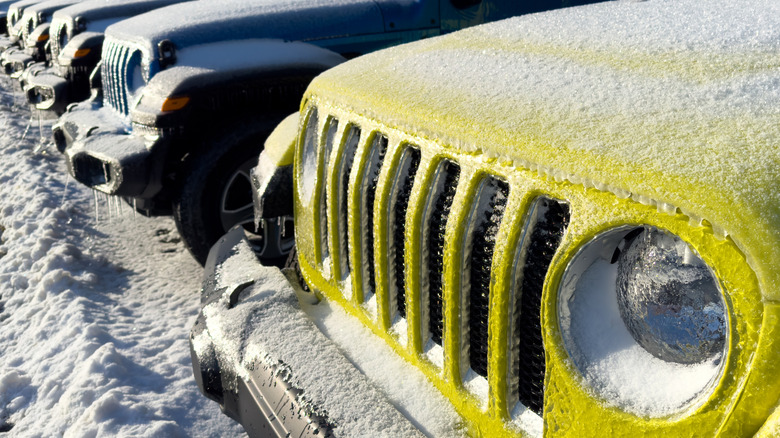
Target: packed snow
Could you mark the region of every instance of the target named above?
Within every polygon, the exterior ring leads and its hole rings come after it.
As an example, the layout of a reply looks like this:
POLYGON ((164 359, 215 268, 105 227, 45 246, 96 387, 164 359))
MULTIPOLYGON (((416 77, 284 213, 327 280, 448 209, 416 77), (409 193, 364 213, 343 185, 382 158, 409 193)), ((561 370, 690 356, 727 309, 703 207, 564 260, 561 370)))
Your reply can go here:
POLYGON ((11 84, 5 79, 0 90, 0 317, 0 429, 14 436, 241 436, 244 429, 219 412, 218 405, 200 394, 192 375, 188 338, 199 304, 202 269, 183 248, 171 219, 137 216, 125 204, 94 197, 92 192, 67 178, 63 159, 48 141, 50 121, 42 121, 43 139, 39 132, 39 123, 21 103, 21 96, 7 92, 11 84), (96 198, 100 217, 96 221, 96 198))

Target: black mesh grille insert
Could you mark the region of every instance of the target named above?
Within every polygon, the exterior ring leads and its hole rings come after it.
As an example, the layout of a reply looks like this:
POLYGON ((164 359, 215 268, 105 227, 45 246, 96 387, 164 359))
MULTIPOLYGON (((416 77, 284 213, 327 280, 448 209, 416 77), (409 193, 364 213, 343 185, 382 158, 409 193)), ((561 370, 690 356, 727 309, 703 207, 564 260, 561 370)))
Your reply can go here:
POLYGON ((342 278, 351 271, 348 247, 348 236, 347 232, 349 215, 348 204, 349 181, 355 155, 360 137, 361 131, 358 126, 352 125, 349 130, 339 171, 338 192, 340 197, 339 202, 339 221, 338 225, 339 233, 339 257, 341 261, 341 271, 342 278))
POLYGON ((469 286, 469 359, 471 368, 479 375, 487 377, 488 359, 488 334, 489 296, 491 268, 496 236, 505 211, 509 189, 508 183, 492 178, 488 178, 483 182, 472 218, 473 223, 470 253, 469 286))
POLYGON ((555 252, 568 225, 570 215, 568 205, 549 199, 539 199, 536 207, 538 211, 527 233, 525 261, 520 289, 516 296, 520 297, 518 301, 516 328, 518 347, 517 371, 519 380, 518 393, 520 402, 537 414, 542 415, 544 391, 545 355, 542 339, 541 316, 541 301, 545 277, 555 252))
POLYGON ((443 274, 444 240, 447 221, 458 184, 460 173, 460 167, 452 162, 446 161, 441 164, 442 175, 437 183, 435 198, 433 200, 433 210, 430 216, 430 228, 428 240, 429 302, 429 329, 432 340, 441 346, 443 327, 443 303, 442 299, 443 285, 443 274))
POLYGON ((384 135, 376 134, 371 142, 370 151, 363 176, 362 193, 362 207, 361 216, 363 235, 361 239, 362 243, 364 292, 365 296, 375 291, 374 241, 374 209, 378 179, 387 149, 388 141, 384 135))
POLYGON ((326 186, 327 178, 327 174, 329 167, 329 160, 338 127, 338 119, 331 117, 327 123, 327 129, 326 140, 321 151, 322 161, 320 178, 322 179, 320 198, 320 236, 321 254, 322 261, 327 258, 329 254, 328 245, 328 237, 327 192, 326 186))
POLYGON ((406 317, 406 302, 405 266, 406 260, 404 242, 405 244, 406 218, 408 204, 414 181, 420 162, 420 150, 408 146, 403 153, 395 183, 397 189, 394 195, 397 199, 389 204, 389 213, 393 220, 393 231, 390 237, 393 241, 389 248, 394 257, 392 267, 395 290, 395 302, 398 315, 402 317, 406 317))

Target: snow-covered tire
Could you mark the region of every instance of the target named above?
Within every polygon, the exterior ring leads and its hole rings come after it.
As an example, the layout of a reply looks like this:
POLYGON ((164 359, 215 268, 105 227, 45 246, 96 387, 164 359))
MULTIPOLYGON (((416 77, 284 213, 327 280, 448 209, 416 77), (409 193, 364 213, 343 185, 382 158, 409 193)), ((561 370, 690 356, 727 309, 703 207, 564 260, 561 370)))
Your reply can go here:
MULTIPOLYGON (((223 131, 225 136, 217 136, 214 140, 205 142, 203 147, 190 154, 180 175, 180 188, 172 203, 173 215, 179 232, 189 250, 198 262, 204 264, 211 246, 234 225, 241 224, 251 233, 254 229, 252 198, 249 170, 256 165, 258 156, 268 135, 273 127, 273 123, 255 122, 236 123, 230 129, 223 131)), ((282 257, 282 261, 286 260, 287 252, 282 257)), ((257 236, 263 237, 262 229, 257 236)), ((267 260, 273 264, 277 260, 267 260)))

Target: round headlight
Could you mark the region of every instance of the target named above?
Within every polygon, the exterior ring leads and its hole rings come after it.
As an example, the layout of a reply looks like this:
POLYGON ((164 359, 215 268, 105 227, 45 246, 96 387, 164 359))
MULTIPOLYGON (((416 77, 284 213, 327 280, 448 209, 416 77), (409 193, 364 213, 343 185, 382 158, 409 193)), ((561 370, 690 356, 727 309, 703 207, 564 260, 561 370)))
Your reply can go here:
POLYGON ((716 281, 710 270, 697 255, 693 254, 687 244, 679 239, 656 229, 639 229, 637 237, 632 237, 625 250, 617 254, 618 273, 617 278, 617 295, 620 314, 628 330, 639 345, 659 359, 686 364, 699 363, 718 356, 723 350, 725 342, 725 315, 720 292, 716 281))
POLYGON ((712 271, 687 243, 666 231, 647 226, 634 228, 620 228, 600 235, 581 249, 566 269, 559 293, 558 317, 566 349, 574 364, 589 385, 605 400, 630 412, 651 416, 661 416, 678 412, 701 401, 721 373, 727 342, 727 310, 719 284, 712 271))

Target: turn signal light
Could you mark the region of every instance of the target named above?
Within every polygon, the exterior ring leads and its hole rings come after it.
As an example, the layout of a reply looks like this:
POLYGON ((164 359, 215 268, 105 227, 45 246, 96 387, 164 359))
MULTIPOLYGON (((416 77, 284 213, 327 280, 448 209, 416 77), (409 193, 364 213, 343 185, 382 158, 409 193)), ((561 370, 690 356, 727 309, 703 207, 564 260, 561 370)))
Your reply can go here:
POLYGON ((75 51, 73 58, 78 58, 83 57, 87 55, 91 52, 91 49, 89 48, 83 48, 75 51))
POLYGON ((190 98, 186 96, 182 96, 180 97, 170 97, 166 98, 162 105, 161 109, 163 112, 179 110, 186 106, 190 100, 190 98))

